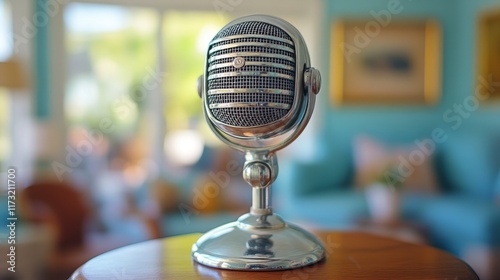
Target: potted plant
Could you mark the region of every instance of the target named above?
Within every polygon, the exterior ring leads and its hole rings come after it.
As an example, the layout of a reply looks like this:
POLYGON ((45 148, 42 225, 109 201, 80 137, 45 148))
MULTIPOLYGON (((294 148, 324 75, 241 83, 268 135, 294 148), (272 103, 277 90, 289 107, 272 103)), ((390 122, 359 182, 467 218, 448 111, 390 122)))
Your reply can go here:
POLYGON ((369 210, 374 222, 379 223, 391 223, 395 221, 399 218, 400 195, 400 191, 402 187, 403 179, 398 173, 396 168, 389 166, 385 171, 376 178, 373 183, 366 188, 366 197, 369 210))

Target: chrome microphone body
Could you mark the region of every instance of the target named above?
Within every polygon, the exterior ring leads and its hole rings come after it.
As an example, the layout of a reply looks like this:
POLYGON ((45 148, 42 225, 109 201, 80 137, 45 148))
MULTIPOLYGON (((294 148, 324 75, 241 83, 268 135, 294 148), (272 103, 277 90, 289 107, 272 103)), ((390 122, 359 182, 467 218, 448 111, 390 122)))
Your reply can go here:
POLYGON ((307 124, 314 108, 315 96, 319 91, 321 80, 319 72, 310 66, 310 60, 306 45, 298 30, 290 24, 280 19, 268 16, 251 16, 235 20, 222 29, 209 44, 204 74, 199 81, 200 94, 203 99, 204 109, 208 124, 219 138, 231 147, 244 151, 276 151, 291 143, 302 131, 307 124))
POLYGON ((319 71, 310 66, 310 60, 306 45, 298 30, 286 21, 271 16, 255 15, 234 20, 220 30, 212 40, 208 47, 204 74, 198 79, 198 92, 202 99, 204 115, 210 128, 226 144, 245 153, 245 164, 242 177, 252 186, 252 205, 249 213, 242 216, 236 222, 221 226, 205 234, 193 246, 192 255, 194 260, 205 265, 221 268, 243 270, 274 270, 294 268, 314 263, 324 258, 324 249, 320 242, 313 236, 299 227, 286 223, 277 215, 273 214, 270 204, 270 187, 276 178, 279 170, 276 155, 276 151, 285 147, 298 137, 308 123, 314 108, 315 96, 320 90, 321 78, 319 71), (263 249, 258 246, 263 242, 266 244, 263 249))

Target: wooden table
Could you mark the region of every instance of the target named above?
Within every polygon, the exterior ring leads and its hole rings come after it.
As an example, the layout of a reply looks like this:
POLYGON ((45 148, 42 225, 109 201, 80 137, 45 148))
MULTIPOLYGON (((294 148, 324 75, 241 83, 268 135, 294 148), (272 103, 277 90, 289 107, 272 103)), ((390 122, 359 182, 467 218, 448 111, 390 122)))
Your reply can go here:
POLYGON ((196 234, 153 240, 131 245, 108 252, 94 258, 83 265, 74 273, 70 279, 118 279, 123 280, 144 279, 229 279, 233 280, 254 279, 262 280, 271 279, 294 280, 317 279, 456 279, 478 279, 477 275, 466 263, 446 252, 424 245, 418 245, 360 232, 319 232, 315 234, 324 242, 327 254, 326 261, 310 266, 293 270, 265 272, 255 272, 233 271, 210 268, 193 262, 190 255, 191 246, 201 234, 196 234))

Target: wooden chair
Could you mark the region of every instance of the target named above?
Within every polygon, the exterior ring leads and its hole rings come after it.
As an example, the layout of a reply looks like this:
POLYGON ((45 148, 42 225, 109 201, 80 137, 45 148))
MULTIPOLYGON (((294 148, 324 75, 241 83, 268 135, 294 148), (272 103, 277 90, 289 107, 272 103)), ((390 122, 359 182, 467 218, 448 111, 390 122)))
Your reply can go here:
MULTIPOLYGON (((84 194, 74 187, 70 183, 51 180, 37 182, 24 189, 21 196, 24 204, 23 211, 26 220, 36 223, 44 223, 51 227, 55 237, 55 245, 54 252, 51 258, 49 272, 46 279, 67 279, 75 269, 93 257, 115 248, 127 245, 127 241, 105 233, 97 234, 88 231, 88 224, 92 217, 92 209, 89 201, 84 194)), ((139 221, 140 225, 144 227, 149 234, 148 239, 160 237, 159 227, 154 220, 138 212, 134 212, 134 219, 139 221)))

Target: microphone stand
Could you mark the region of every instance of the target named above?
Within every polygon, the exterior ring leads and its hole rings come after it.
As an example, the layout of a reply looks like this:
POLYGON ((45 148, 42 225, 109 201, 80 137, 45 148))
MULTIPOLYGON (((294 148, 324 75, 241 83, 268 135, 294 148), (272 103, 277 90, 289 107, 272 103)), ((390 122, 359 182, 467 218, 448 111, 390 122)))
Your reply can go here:
POLYGON ((270 186, 278 174, 278 166, 276 157, 274 152, 246 152, 245 157, 246 161, 244 166, 243 177, 252 187, 252 205, 249 213, 242 215, 237 221, 216 228, 206 233, 192 246, 192 258, 199 263, 212 267, 235 270, 281 270, 297 268, 316 263, 324 258, 325 252, 322 243, 311 234, 298 226, 286 223, 281 217, 273 213, 270 203, 270 186))

